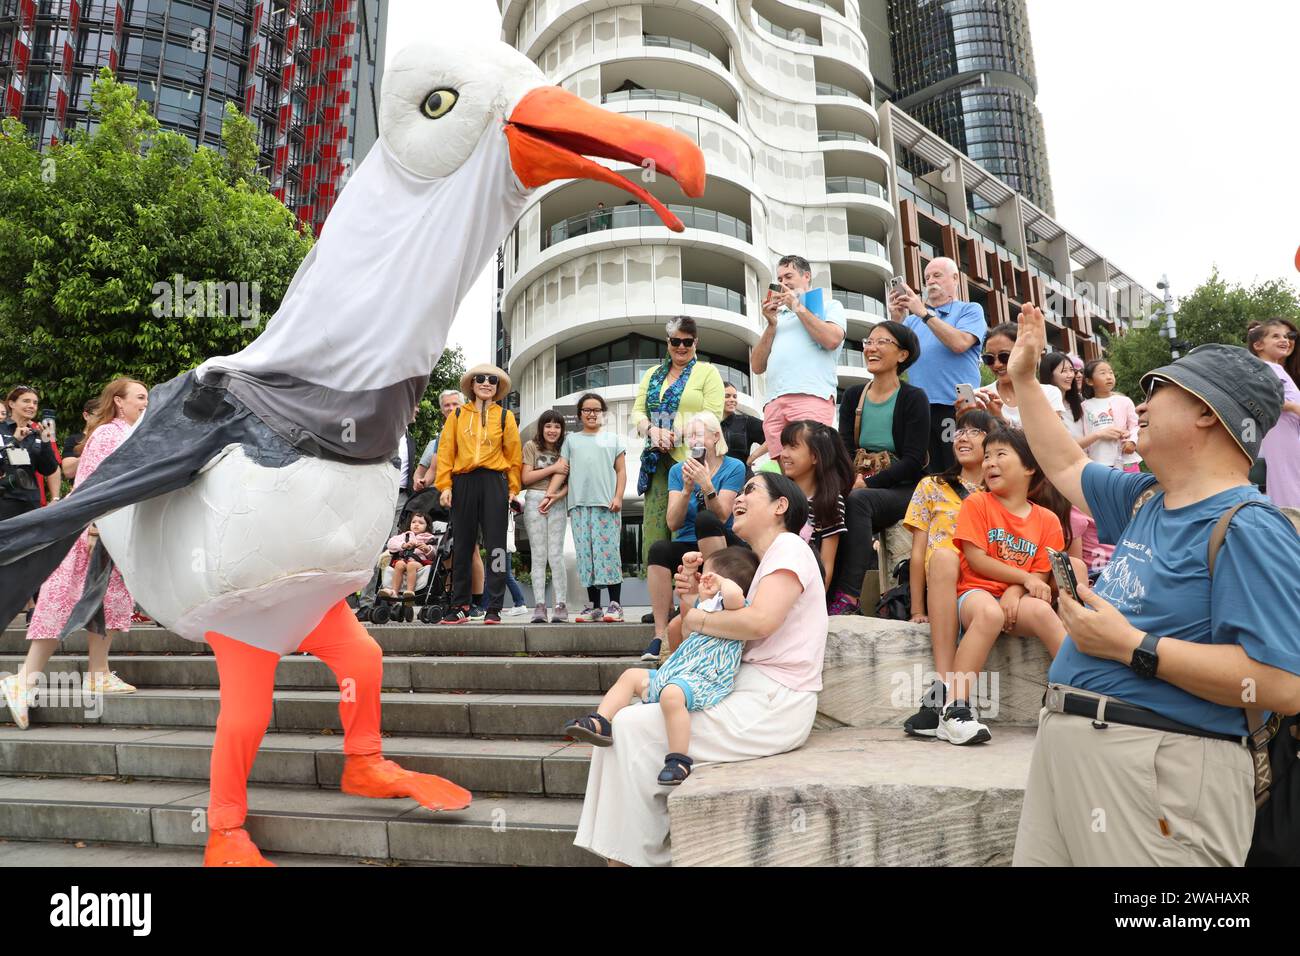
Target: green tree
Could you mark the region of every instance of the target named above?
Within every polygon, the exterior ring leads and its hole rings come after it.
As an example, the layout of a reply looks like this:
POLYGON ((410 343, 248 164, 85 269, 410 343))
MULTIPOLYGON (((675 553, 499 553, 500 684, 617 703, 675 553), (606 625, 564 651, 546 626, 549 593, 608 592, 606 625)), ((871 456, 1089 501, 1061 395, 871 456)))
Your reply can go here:
MULTIPOLYGON (((1178 304, 1176 316, 1177 337, 1190 348, 1209 343, 1244 345, 1249 322, 1281 315, 1295 319, 1300 313, 1300 301, 1294 288, 1286 280, 1277 279, 1259 282, 1247 286, 1227 283, 1216 271, 1178 304)), ((1158 334, 1162 323, 1158 318, 1149 323, 1137 320, 1127 334, 1110 339, 1107 357, 1115 371, 1120 390, 1136 402, 1141 399, 1140 378, 1145 372, 1171 362, 1170 342, 1158 334)))
POLYGON ((426 444, 440 433, 444 422, 438 399, 439 394, 446 389, 459 389, 461 378, 465 370, 463 351, 460 346, 445 348, 431 375, 430 382, 420 403, 415 423, 410 430, 415 442, 417 454, 423 451, 426 444))
POLYGON ((19 122, 7 118, 0 127, 0 369, 9 383, 30 382, 66 424, 79 423, 82 403, 116 375, 130 375, 150 385, 165 382, 212 356, 236 352, 252 341, 278 305, 313 239, 256 172, 257 150, 252 122, 229 105, 222 125, 226 154, 194 146, 182 135, 161 130, 130 85, 119 83, 104 69, 93 85, 91 112, 99 126, 41 154, 19 122))

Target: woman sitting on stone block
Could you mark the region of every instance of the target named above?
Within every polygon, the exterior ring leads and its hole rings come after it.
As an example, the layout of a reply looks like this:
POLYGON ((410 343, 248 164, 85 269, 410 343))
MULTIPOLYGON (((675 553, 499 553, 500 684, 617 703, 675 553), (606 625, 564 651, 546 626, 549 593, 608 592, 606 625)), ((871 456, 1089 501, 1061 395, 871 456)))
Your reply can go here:
MULTIPOLYGON (((668 626, 669 642, 683 633, 726 638, 742 642, 741 663, 732 693, 719 703, 691 715, 691 750, 695 762, 728 762, 775 755, 800 747, 810 734, 816 712, 828 624, 823 581, 814 554, 799 536, 808 512, 806 495, 787 477, 762 471, 748 480, 734 504, 734 530, 759 557, 759 565, 748 590, 749 607, 709 612, 696 607, 701 575, 684 571, 678 577, 678 592, 687 611, 668 626)), ((594 750, 575 844, 606 858, 613 865, 671 865, 667 792, 654 778, 668 748, 665 724, 658 708, 631 706, 621 709, 609 723, 618 746, 594 750)))

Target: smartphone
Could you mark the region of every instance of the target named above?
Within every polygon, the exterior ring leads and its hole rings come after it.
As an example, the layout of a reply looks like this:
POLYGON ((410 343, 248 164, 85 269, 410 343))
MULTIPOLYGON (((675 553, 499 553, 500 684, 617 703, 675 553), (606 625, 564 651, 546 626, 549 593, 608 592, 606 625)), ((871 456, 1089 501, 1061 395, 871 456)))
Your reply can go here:
POLYGON ((957 392, 958 400, 974 404, 975 400, 974 390, 970 384, 966 383, 959 383, 957 386, 957 392))
POLYGON ((48 409, 42 409, 40 413, 40 419, 43 421, 53 421, 56 417, 56 411, 53 409, 46 408, 48 409))
POLYGON ((691 446, 691 457, 697 461, 702 462, 705 460, 706 452, 706 448, 703 446, 691 446))
POLYGON ((772 293, 783 294, 786 290, 782 284, 774 282, 769 284, 769 289, 772 293))
POLYGON ((1053 574, 1059 589, 1063 592, 1069 593, 1074 600, 1082 603, 1078 593, 1078 585, 1074 570, 1069 558, 1068 554, 1048 548, 1053 574))
POLYGON ((906 284, 904 276, 893 276, 890 281, 890 285, 891 289, 898 289, 906 284))

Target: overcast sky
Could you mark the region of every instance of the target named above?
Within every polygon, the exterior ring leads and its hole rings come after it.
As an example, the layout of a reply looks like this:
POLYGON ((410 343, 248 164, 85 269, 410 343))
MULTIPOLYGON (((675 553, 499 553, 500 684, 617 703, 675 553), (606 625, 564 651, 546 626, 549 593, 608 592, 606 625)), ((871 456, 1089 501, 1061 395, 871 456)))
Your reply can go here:
MULTIPOLYGON (((1300 185, 1295 181, 1300 145, 1296 39, 1300 34, 1300 1, 1290 0, 1028 0, 1039 89, 1037 101, 1044 118, 1056 216, 1063 225, 1151 290, 1165 272, 1176 294, 1184 294, 1208 276, 1215 264, 1227 279, 1244 283, 1273 277, 1297 281, 1294 259, 1300 239, 1300 185)), ((487 269, 461 306, 450 340, 465 347, 467 364, 491 358, 491 269, 487 269)), ((389 58, 408 37, 446 35, 445 0, 391 0, 388 40, 389 58)), ((456 0, 456 35, 487 39, 500 37, 500 20, 496 0, 456 0)))

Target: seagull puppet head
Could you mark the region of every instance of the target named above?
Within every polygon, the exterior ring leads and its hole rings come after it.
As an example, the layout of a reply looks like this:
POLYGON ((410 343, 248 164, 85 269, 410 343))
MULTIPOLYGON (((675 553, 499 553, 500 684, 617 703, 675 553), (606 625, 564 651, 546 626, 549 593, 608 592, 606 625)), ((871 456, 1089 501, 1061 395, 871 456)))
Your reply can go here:
POLYGON ((587 158, 595 156, 653 169, 676 180, 688 196, 700 196, 704 187, 704 161, 699 149, 685 135, 643 120, 605 110, 547 82, 541 71, 525 56, 503 42, 486 45, 439 46, 415 43, 398 54, 385 74, 381 120, 382 138, 399 162, 414 173, 436 179, 455 176, 471 158, 487 130, 501 131, 509 146, 509 162, 520 184, 529 190, 558 179, 587 178, 614 184, 652 206, 670 230, 682 231, 681 222, 640 185, 587 158))
POLYGON ((530 60, 505 43, 454 43, 412 43, 395 56, 383 74, 379 139, 340 193, 317 242, 300 267, 266 331, 240 353, 209 360, 199 370, 204 381, 225 383, 271 426, 297 444, 367 460, 390 453, 425 388, 459 304, 517 220, 534 188, 559 179, 582 178, 613 184, 653 207, 668 228, 680 232, 683 224, 635 178, 622 176, 588 157, 624 162, 673 178, 688 196, 702 195, 705 176, 703 155, 687 136, 657 124, 605 110, 550 84, 530 60), (338 438, 340 420, 349 423, 347 438, 338 438))

